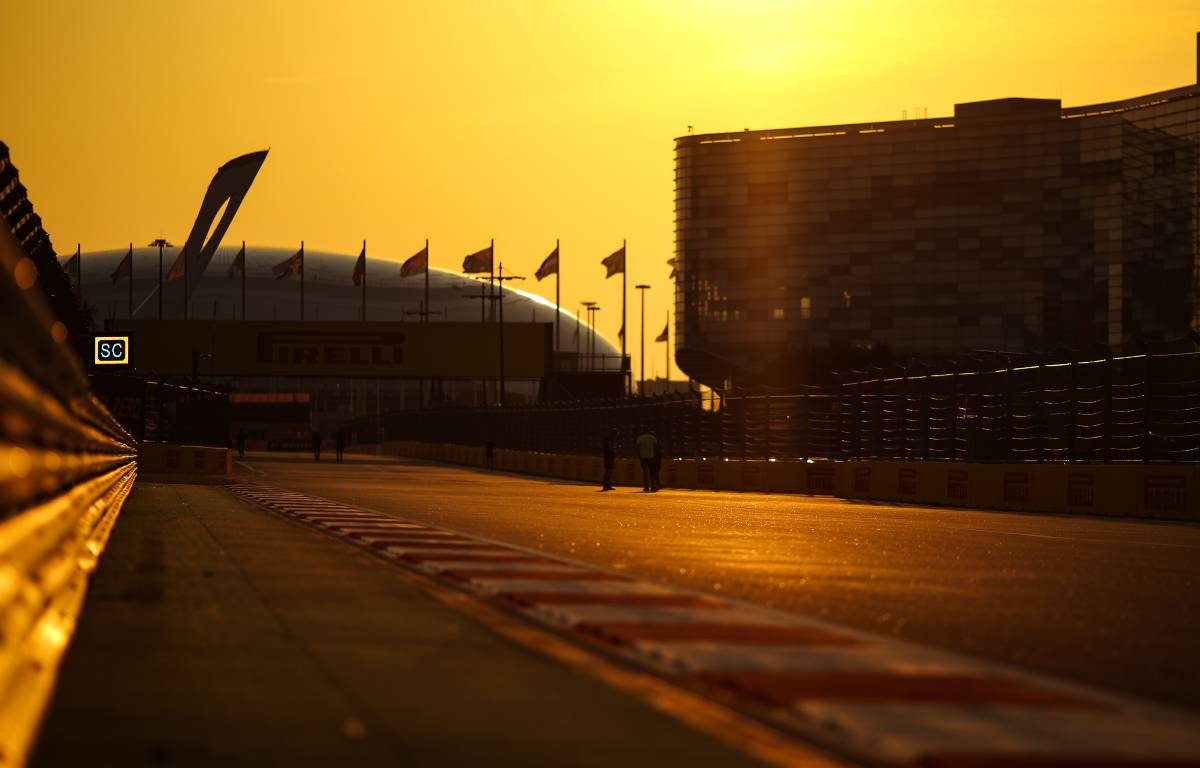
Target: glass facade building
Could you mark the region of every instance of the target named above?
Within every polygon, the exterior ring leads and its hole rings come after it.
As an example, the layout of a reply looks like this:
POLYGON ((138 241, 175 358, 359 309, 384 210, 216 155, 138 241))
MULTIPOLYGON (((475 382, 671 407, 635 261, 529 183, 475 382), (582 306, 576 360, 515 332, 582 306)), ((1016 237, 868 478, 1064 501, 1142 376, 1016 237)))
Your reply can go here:
POLYGON ((828 372, 877 365, 935 364, 966 355, 992 352, 1076 357, 1126 352, 1185 338, 1197 328, 1200 87, 1194 85, 1118 102, 1064 109, 1058 101, 1014 98, 956 105, 953 117, 823 127, 684 136, 676 140, 676 269, 677 363, 692 377, 715 388, 728 384, 791 386, 826 379, 828 372))

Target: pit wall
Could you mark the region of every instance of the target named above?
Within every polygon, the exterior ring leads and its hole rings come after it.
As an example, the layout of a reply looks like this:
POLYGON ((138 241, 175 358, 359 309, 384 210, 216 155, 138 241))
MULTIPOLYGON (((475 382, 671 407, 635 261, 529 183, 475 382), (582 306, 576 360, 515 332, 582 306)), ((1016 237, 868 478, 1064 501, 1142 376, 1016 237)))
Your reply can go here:
MULTIPOLYGON (((663 487, 712 490, 798 493, 855 499, 1017 511, 1200 521, 1200 465, 1124 464, 989 464, 881 461, 792 461, 671 459, 663 461, 661 480, 663 487)), ((494 469, 600 484, 603 470, 600 457, 495 449, 494 469)), ((383 454, 482 467, 487 466, 483 447, 391 441, 383 446, 383 454)), ((636 459, 617 459, 613 481, 619 486, 641 487, 641 469, 636 459)), ((358 446, 359 451, 378 454, 378 446, 358 446)))
POLYGON ((144 443, 138 446, 138 471, 143 474, 198 475, 229 475, 232 470, 232 449, 225 448, 154 443, 144 443))

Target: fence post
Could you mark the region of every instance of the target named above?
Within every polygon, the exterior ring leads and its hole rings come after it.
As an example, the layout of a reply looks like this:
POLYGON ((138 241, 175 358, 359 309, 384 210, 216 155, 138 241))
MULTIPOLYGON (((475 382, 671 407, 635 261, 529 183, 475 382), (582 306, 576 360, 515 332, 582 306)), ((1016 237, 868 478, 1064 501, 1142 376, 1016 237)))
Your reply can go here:
POLYGON ((771 457, 771 440, 772 428, 771 413, 770 394, 766 394, 764 400, 764 418, 763 447, 763 457, 765 461, 769 461, 771 457))
POLYGON ((934 382, 928 371, 923 378, 921 417, 923 426, 922 433, 922 458, 927 461, 931 459, 932 426, 931 428, 933 391, 934 382))
POLYGON ((740 434, 739 438, 740 458, 743 462, 747 459, 750 423, 751 419, 750 408, 752 400, 750 396, 744 396, 739 399, 738 416, 736 421, 740 434))
POLYGON ((855 397, 853 413, 853 438, 852 442, 853 450, 853 458, 858 461, 862 458, 860 434, 861 428, 862 398, 863 379, 859 379, 855 387, 855 397))
POLYGON ((1005 441, 1005 460, 1013 462, 1013 430, 1012 425, 1014 378, 1012 360, 1010 356, 1007 360, 1004 391, 1005 395, 1004 423, 1005 441))
POLYGON ((951 408, 950 425, 949 432, 950 436, 949 459, 952 463, 957 460, 958 419, 959 413, 959 406, 958 402, 959 394, 959 377, 958 362, 955 360, 955 366, 951 378, 951 399, 950 404, 951 408))
POLYGON ((810 396, 807 392, 799 396, 800 423, 799 426, 799 451, 802 459, 807 460, 811 452, 809 433, 810 396))
POLYGON ((1148 349, 1145 358, 1143 376, 1143 434, 1142 457, 1143 462, 1149 461, 1152 454, 1152 414, 1151 401, 1152 355, 1148 349))
POLYGON ((883 448, 884 444, 884 381, 882 375, 878 375, 876 381, 876 395, 872 412, 872 458, 883 458, 885 453, 883 448))
POLYGON ((1038 403, 1037 408, 1038 417, 1036 421, 1038 454, 1037 459, 1038 463, 1045 463, 1046 455, 1047 431, 1048 427, 1047 422, 1049 410, 1047 389, 1046 388, 1044 362, 1039 359, 1037 370, 1038 403))
POLYGON ((1103 458, 1105 463, 1111 463, 1112 455, 1113 410, 1112 393, 1113 361, 1111 351, 1106 352, 1105 371, 1103 389, 1103 458))
POLYGON ((1068 368, 1068 372, 1070 400, 1070 415, 1068 439, 1068 461, 1079 461, 1077 444, 1079 400, 1078 389, 1078 375, 1077 362, 1073 359, 1068 368))
MULTIPOLYGON (((725 456, 726 413, 729 400, 725 394, 720 397, 720 406, 717 412, 717 458, 723 460, 725 456)), ((714 405, 717 401, 717 396, 714 390, 714 405)))

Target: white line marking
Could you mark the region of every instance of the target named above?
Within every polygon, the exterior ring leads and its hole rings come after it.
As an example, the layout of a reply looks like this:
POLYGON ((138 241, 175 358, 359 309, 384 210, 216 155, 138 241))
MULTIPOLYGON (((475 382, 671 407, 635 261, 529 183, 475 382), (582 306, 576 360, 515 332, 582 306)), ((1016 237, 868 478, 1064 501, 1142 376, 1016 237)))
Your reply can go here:
POLYGON ((235 458, 234 463, 246 469, 264 476, 268 474, 266 471, 257 468, 241 460, 236 460, 235 458))

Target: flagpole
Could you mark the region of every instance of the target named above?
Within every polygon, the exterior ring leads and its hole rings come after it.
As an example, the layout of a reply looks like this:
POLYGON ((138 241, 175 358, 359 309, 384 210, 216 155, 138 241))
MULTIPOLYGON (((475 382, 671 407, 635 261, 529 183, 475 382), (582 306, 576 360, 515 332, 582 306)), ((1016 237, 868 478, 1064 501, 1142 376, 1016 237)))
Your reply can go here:
POLYGON ((561 260, 560 242, 557 238, 555 252, 557 255, 556 274, 555 327, 555 335, 554 352, 560 351, 560 316, 561 312, 560 303, 561 260))
MULTIPOLYGON (((626 320, 626 296, 627 290, 626 286, 628 263, 628 257, 626 240, 623 239, 622 251, 623 255, 622 284, 622 313, 621 328, 622 332, 621 337, 621 364, 622 370, 624 365, 624 359, 626 355, 626 339, 627 335, 626 320)), ((631 371, 630 373, 630 387, 631 385, 631 371)))
POLYGON ((132 242, 130 242, 129 249, 130 266, 128 296, 128 307, 129 319, 133 320, 133 249, 132 242))
POLYGON ((81 254, 81 244, 77 243, 76 259, 77 281, 77 297, 78 297, 81 309, 83 305, 82 263, 81 254))
POLYGON ((161 322, 163 318, 163 252, 165 241, 161 238, 156 241, 159 250, 158 269, 158 318, 161 322))
MULTIPOLYGON (((496 264, 494 250, 494 238, 489 239, 489 269, 491 270, 489 274, 489 299, 484 302, 487 308, 491 309, 491 302, 495 297, 495 266, 496 264)), ((492 318, 495 318, 496 313, 490 313, 492 318)), ((500 398, 498 395, 497 401, 499 404, 500 398)))
POLYGON ((362 287, 362 320, 365 322, 367 318, 366 299, 367 275, 366 252, 366 242, 364 238, 363 243, 363 264, 362 287))
POLYGON ((499 274, 500 278, 499 285, 499 308, 498 312, 499 322, 499 347, 500 367, 498 399, 498 403, 503 406, 505 402, 505 348, 503 307, 504 303, 503 298, 503 267, 501 262, 499 268, 499 274))
POLYGON ((188 266, 187 249, 185 244, 182 252, 183 264, 183 290, 184 294, 183 301, 183 319, 188 319, 188 266))
MULTIPOLYGON (((430 309, 429 304, 429 241, 426 237, 425 244, 425 257, 424 280, 423 305, 421 308, 422 312, 419 316, 422 322, 428 322, 430 309)), ((423 409, 425 401, 425 378, 419 379, 420 405, 423 409)), ((430 389, 430 398, 432 401, 432 383, 430 389)))
POLYGON ((670 331, 669 320, 670 312, 668 308, 667 312, 666 329, 666 378, 667 384, 669 387, 670 377, 670 331))
POLYGON ((304 268, 304 241, 302 241, 300 251, 300 274, 301 278, 300 285, 300 318, 302 322, 305 319, 304 304, 304 285, 305 281, 304 268))
POLYGON ((242 244, 241 290, 242 320, 246 321, 246 273, 247 269, 245 245, 245 240, 242 244))

